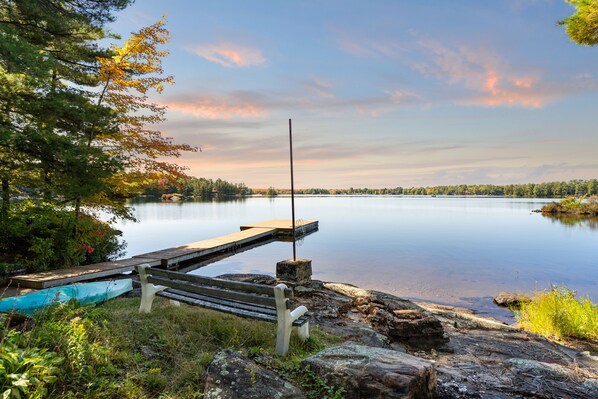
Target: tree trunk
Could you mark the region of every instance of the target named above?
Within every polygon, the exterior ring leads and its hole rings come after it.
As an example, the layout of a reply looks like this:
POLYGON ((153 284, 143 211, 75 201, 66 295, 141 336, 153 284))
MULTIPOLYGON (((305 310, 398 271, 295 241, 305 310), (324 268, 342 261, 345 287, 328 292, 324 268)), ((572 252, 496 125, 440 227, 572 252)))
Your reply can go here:
POLYGON ((6 176, 1 179, 2 195, 2 204, 0 208, 0 213, 3 218, 7 216, 8 212, 10 209, 10 205, 9 180, 6 176))

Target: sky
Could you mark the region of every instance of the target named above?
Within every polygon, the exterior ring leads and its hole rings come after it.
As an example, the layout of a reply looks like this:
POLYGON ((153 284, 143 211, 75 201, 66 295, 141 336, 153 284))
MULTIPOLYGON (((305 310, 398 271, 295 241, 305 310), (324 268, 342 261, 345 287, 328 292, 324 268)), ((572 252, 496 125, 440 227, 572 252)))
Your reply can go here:
POLYGON ((321 1, 139 0, 119 14, 110 29, 124 38, 165 16, 172 38, 166 47, 171 53, 164 61, 165 73, 175 75, 176 84, 150 100, 168 107, 167 121, 157 128, 176 141, 199 147, 201 151, 186 154, 173 161, 188 167, 188 175, 248 184, 249 188, 290 187, 288 121, 292 119, 296 188, 403 187, 457 184, 504 184, 598 178, 598 68, 598 47, 584 47, 571 42, 557 22, 575 11, 565 0, 431 0, 321 1))

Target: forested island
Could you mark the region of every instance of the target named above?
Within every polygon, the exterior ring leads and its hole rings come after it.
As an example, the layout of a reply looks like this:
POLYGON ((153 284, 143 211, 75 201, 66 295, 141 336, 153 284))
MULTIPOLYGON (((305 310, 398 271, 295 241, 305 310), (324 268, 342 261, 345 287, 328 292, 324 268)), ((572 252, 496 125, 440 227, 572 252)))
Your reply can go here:
POLYGON ((179 194, 183 197, 192 197, 205 199, 222 196, 241 196, 253 194, 253 191, 243 183, 232 183, 219 178, 215 180, 203 178, 189 178, 185 179, 177 179, 171 182, 165 181, 158 182, 143 191, 143 196, 160 197, 166 194, 179 194))
POLYGON ((558 202, 554 202, 550 204, 546 205, 541 208, 541 212, 544 214, 557 215, 574 215, 580 217, 593 217, 598 216, 598 196, 592 195, 594 196, 583 196, 579 198, 573 197, 567 197, 558 202))

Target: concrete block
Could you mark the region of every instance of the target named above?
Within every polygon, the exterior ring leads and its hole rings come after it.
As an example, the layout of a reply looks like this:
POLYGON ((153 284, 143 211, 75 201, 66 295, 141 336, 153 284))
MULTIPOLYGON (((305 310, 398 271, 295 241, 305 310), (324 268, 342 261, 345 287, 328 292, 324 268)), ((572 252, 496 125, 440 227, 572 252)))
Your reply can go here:
POLYGON ((280 280, 286 281, 298 284, 309 284, 311 281, 312 271, 311 260, 305 259, 297 259, 295 260, 289 259, 278 262, 276 266, 276 277, 280 280))

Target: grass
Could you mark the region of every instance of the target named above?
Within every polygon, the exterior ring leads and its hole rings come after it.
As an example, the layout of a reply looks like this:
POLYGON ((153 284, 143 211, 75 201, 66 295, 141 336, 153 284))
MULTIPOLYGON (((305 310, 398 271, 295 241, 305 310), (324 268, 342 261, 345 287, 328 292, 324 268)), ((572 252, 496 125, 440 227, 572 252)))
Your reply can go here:
POLYGON ((592 303, 589 298, 577 298, 576 293, 565 287, 554 287, 547 291, 536 292, 532 301, 524 306, 517 314, 518 321, 523 329, 540 334, 552 339, 563 340, 570 338, 576 338, 598 343, 598 305, 592 303))
MULTIPOLYGON (((338 338, 324 333, 316 328, 310 329, 311 337, 303 343, 293 334, 288 357, 283 359, 277 356, 275 350, 276 324, 240 318, 191 306, 172 307, 164 300, 156 299, 152 313, 145 315, 138 314, 139 298, 126 298, 110 301, 98 307, 78 307, 72 304, 50 310, 39 316, 18 335, 17 345, 22 348, 46 348, 64 360, 56 374, 57 380, 48 390, 48 398, 198 398, 202 389, 202 381, 207 365, 220 348, 236 349, 250 357, 268 359, 270 367, 280 370, 297 369, 300 360, 338 342, 338 338)), ((295 382, 302 385, 301 375, 297 372, 295 382)), ((3 338, 14 333, 4 329, 3 338)))

